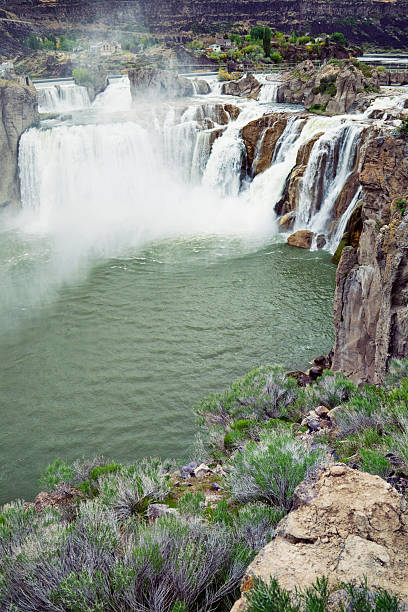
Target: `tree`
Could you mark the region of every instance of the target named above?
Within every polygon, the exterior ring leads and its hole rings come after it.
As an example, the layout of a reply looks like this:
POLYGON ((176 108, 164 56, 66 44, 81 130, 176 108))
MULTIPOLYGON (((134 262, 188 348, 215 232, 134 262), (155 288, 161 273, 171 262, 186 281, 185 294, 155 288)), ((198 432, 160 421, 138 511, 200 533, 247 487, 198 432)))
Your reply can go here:
POLYGON ((346 46, 347 46, 348 42, 343 33, 339 32, 334 32, 334 33, 330 35, 330 39, 334 42, 341 45, 346 46))
POLYGON ((263 46, 264 52, 266 57, 270 57, 271 53, 271 29, 267 26, 265 26, 263 36, 263 46))
POLYGON ((262 26, 257 25, 252 28, 250 32, 250 36, 252 40, 263 40, 264 34, 264 27, 262 26))

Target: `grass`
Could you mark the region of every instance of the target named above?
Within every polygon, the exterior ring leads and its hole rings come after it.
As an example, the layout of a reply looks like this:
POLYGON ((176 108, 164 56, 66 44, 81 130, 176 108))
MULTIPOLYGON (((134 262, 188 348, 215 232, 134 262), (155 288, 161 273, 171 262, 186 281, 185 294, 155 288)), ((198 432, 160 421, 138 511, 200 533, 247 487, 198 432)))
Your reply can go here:
POLYGON ((259 579, 255 579, 253 589, 246 594, 247 606, 247 612, 326 612, 330 611, 345 612, 349 610, 356 612, 398 612, 402 609, 397 598, 382 588, 369 590, 365 581, 357 585, 350 583, 344 583, 336 588, 329 588, 327 577, 323 577, 317 579, 311 587, 293 593, 281 587, 276 579, 272 578, 268 584, 259 579), (330 600, 334 592, 341 596, 337 605, 330 600))

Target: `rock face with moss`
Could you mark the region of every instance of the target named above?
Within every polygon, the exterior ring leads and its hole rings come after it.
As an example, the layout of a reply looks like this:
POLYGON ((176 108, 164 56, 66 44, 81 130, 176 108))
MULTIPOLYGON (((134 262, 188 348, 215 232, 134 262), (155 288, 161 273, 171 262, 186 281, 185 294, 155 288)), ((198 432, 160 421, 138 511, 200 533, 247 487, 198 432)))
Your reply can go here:
MULTIPOLYGON (((305 481, 295 491, 293 509, 277 526, 277 537, 262 550, 249 567, 243 579, 241 588, 243 592, 252 590, 255 576, 261 578, 268 583, 271 577, 277 578, 281 586, 292 591, 299 587, 310 587, 321 574, 327 575, 330 585, 367 578, 368 586, 384 587, 396 594, 403 600, 408 601, 408 567, 406 553, 408 538, 405 514, 405 501, 399 493, 378 476, 360 472, 339 464, 332 466, 314 478, 305 481)), ((244 597, 234 605, 233 612, 237 612, 247 609, 244 597)))
POLYGON ((363 189, 362 204, 358 212, 359 219, 353 218, 353 226, 359 224, 362 229, 357 248, 347 247, 343 251, 337 272, 334 313, 335 317, 335 341, 333 369, 343 371, 355 381, 380 383, 383 379, 390 357, 408 357, 408 225, 406 217, 408 182, 408 142, 377 130, 372 132, 365 152, 360 179, 363 189))
POLYGON ((283 76, 283 82, 278 92, 278 101, 288 103, 301 104, 313 110, 318 110, 330 115, 346 113, 371 91, 378 90, 380 83, 379 73, 357 62, 345 60, 334 60, 317 69, 310 60, 302 63, 294 70, 287 73, 283 76))
POLYGON ((15 204, 19 201, 18 168, 18 146, 20 138, 23 132, 39 120, 37 94, 27 78, 21 77, 15 81, 0 79, 0 107, 1 111, 0 128, 0 154, 1 164, 0 187, 0 207, 15 204))

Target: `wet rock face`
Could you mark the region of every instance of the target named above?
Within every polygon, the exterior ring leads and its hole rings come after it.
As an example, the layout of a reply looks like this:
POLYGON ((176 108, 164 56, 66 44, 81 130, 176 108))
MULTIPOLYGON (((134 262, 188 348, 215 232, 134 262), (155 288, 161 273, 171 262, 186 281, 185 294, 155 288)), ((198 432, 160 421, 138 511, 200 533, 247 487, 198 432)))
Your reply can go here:
POLYGON ((169 97, 184 97, 193 96, 195 92, 192 81, 171 71, 158 69, 150 66, 146 66, 138 69, 130 70, 129 75, 132 98, 136 99, 140 97, 164 98, 169 97))
MULTIPOLYGON (((406 523, 406 503, 398 492, 379 477, 353 470, 342 464, 337 464, 303 482, 295 491, 293 509, 278 525, 276 538, 259 553, 246 572, 241 587, 243 591, 252 589, 253 577, 260 577, 268 583, 271 577, 277 578, 281 586, 292 591, 297 587, 304 588, 312 585, 316 578, 326 574, 331 586, 350 581, 358 581, 367 577, 368 586, 381 586, 396 594, 403 600, 408 601, 408 568, 407 559, 408 531, 406 523)), ((234 605, 233 612, 246 609, 244 597, 234 605)))
POLYGON ((282 114, 270 114, 250 122, 242 128, 242 136, 246 148, 249 172, 254 176, 264 171, 270 167, 275 149, 275 147, 287 124, 287 117, 282 114))
POLYGON ((359 212, 360 218, 355 220, 356 232, 362 227, 358 248, 348 247, 343 250, 337 272, 334 310, 335 330, 335 341, 333 367, 335 371, 343 371, 356 382, 382 383, 390 358, 408 357, 408 220, 395 204, 396 200, 406 197, 408 189, 408 147, 406 141, 398 139, 394 136, 380 136, 374 133, 368 143, 359 180, 363 187, 362 205, 359 212))
POLYGON ((19 199, 18 170, 18 145, 22 133, 31 126, 39 121, 37 93, 32 85, 20 84, 26 82, 24 78, 20 78, 21 83, 0 79, 0 156, 1 162, 0 185, 0 207, 18 203, 19 199))

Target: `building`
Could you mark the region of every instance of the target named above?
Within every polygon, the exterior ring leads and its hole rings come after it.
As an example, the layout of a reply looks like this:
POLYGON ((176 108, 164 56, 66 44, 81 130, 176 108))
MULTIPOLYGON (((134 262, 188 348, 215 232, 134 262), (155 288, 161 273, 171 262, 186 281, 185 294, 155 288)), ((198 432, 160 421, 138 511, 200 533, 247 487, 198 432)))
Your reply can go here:
POLYGON ((0 64, 0 77, 4 76, 5 74, 10 72, 14 72, 14 64, 11 62, 5 62, 0 64))
POLYGON ((229 39, 225 39, 221 37, 217 37, 216 40, 216 44, 220 46, 222 48, 228 49, 232 48, 233 44, 231 40, 229 39))
POLYGON ((111 55, 116 52, 120 51, 122 49, 121 44, 115 41, 109 42, 111 41, 103 41, 89 46, 89 51, 98 55, 107 56, 111 55))

